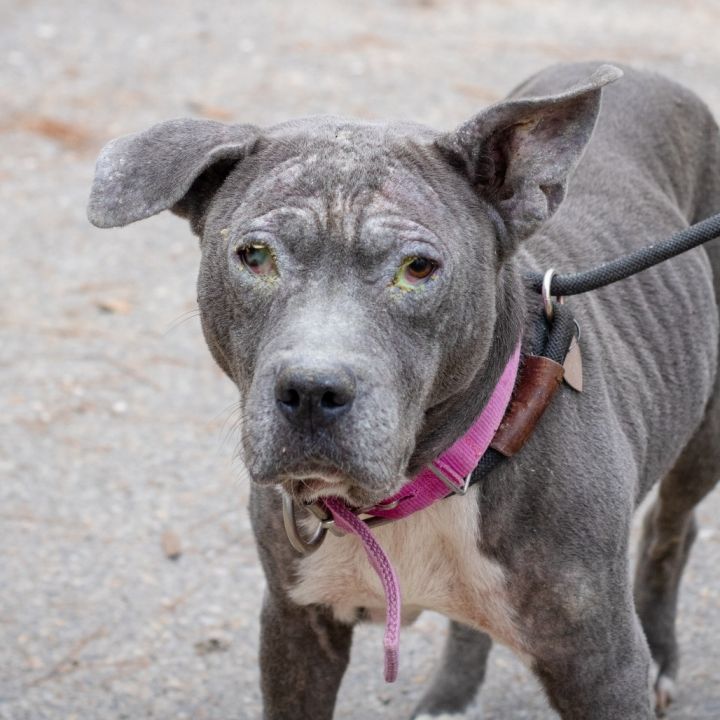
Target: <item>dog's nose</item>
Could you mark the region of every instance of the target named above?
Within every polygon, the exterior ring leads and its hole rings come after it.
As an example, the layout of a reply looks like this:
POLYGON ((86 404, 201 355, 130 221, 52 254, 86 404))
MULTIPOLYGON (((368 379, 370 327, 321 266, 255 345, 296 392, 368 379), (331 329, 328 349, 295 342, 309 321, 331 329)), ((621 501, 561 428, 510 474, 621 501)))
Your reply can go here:
POLYGON ((352 372, 344 368, 326 368, 322 370, 298 367, 285 367, 277 376, 275 387, 275 397, 278 408, 291 423, 300 428, 306 429, 330 424, 350 409, 355 398, 356 380, 352 372))

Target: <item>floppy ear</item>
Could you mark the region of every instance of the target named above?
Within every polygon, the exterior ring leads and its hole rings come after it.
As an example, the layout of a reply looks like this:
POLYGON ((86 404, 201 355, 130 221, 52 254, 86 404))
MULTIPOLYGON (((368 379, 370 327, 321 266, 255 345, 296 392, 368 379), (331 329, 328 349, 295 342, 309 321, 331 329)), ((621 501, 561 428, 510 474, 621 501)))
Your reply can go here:
POLYGON ((116 227, 146 218, 168 208, 189 219, 194 233, 201 234, 208 203, 235 164, 253 150, 260 136, 259 129, 249 125, 227 125, 209 120, 177 119, 161 123, 143 132, 114 139, 104 147, 97 161, 88 207, 88 217, 91 223, 102 228, 116 227))
POLYGON ((588 80, 560 94, 546 97, 510 99, 487 108, 453 132, 436 139, 436 145, 451 163, 465 173, 480 195, 495 208, 502 222, 509 246, 504 252, 511 252, 520 241, 528 237, 553 215, 564 198, 569 175, 577 163, 593 131, 599 110, 602 87, 622 76, 622 70, 606 64, 597 69, 588 80))

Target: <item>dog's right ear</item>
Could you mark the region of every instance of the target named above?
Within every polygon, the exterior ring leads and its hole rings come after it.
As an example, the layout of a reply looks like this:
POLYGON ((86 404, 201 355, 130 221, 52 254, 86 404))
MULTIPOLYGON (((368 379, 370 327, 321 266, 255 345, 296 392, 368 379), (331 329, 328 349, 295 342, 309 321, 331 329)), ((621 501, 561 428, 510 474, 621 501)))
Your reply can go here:
POLYGON ((604 86, 622 77, 622 71, 614 66, 602 65, 584 81, 556 95, 512 98, 489 107, 452 132, 439 137, 434 143, 448 161, 468 179, 480 196, 490 203, 501 220, 501 254, 508 257, 521 241, 527 238, 555 213, 565 196, 569 176, 578 162, 593 131, 600 108, 601 93, 604 86))
POLYGON ((193 232, 202 234, 205 212, 210 200, 235 165, 254 150, 260 137, 260 129, 249 125, 227 125, 209 120, 177 119, 160 123, 143 132, 118 138, 107 144, 98 158, 87 211, 90 222, 101 228, 117 227, 149 217, 167 209, 189 219, 193 232))

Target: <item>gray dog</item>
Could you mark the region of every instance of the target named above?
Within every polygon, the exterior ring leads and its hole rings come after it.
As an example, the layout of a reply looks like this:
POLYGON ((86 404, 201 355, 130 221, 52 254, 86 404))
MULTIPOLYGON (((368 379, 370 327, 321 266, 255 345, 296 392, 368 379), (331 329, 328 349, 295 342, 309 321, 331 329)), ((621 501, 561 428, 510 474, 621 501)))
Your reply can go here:
MULTIPOLYGON (((375 124, 330 117, 297 120, 266 128, 177 119, 110 143, 99 158, 88 216, 99 227, 121 226, 169 209, 188 219, 202 246, 198 296, 204 334, 215 360, 241 390, 244 459, 253 479, 251 514, 268 585, 262 609, 261 662, 266 719, 330 719, 357 622, 383 616, 385 597, 356 537, 330 535, 314 554, 303 556, 290 546, 283 527, 282 492, 306 503, 331 495, 358 509, 388 498, 464 433, 485 405, 519 339, 535 320, 540 299, 523 284, 522 270, 584 269, 655 241, 720 210, 720 135, 710 112, 691 92, 661 77, 635 71, 614 68, 594 65, 556 66, 532 78, 508 97, 447 134, 409 123, 375 124)), ((679 581, 696 532, 693 510, 720 475, 720 385, 717 379, 720 245, 715 242, 601 291, 579 296, 569 303, 582 329, 584 392, 562 387, 524 449, 469 491, 373 531, 394 565, 402 588, 404 621, 429 608, 451 618, 448 643, 437 677, 414 713, 417 719, 463 713, 482 682, 492 638, 511 647, 535 672, 560 716, 577 720, 647 720, 656 706, 662 712, 671 700, 679 661, 674 627, 679 581), (633 593, 628 560, 629 530, 635 507, 658 480, 659 497, 646 516, 633 593)), ((301 518, 301 530, 312 531, 313 518, 301 518)))

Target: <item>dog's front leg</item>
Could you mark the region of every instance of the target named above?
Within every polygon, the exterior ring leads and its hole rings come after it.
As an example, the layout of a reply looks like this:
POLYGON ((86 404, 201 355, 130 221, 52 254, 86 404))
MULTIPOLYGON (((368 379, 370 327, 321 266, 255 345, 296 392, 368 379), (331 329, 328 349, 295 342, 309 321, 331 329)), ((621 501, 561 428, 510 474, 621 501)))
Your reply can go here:
MULTIPOLYGON (((558 634, 555 641, 546 643, 539 651, 534 652, 533 668, 546 689, 551 702, 564 720, 647 720, 655 717, 651 704, 649 677, 650 659, 648 647, 629 597, 625 597, 614 606, 608 606, 604 613, 568 624, 565 634, 558 634)), ((558 608, 558 617, 562 617, 564 608, 558 608)))
POLYGON ((285 597, 269 591, 265 595, 261 619, 260 666, 265 720, 328 720, 332 718, 338 688, 349 660, 352 627, 334 620, 329 610, 319 606, 298 606, 285 597))

